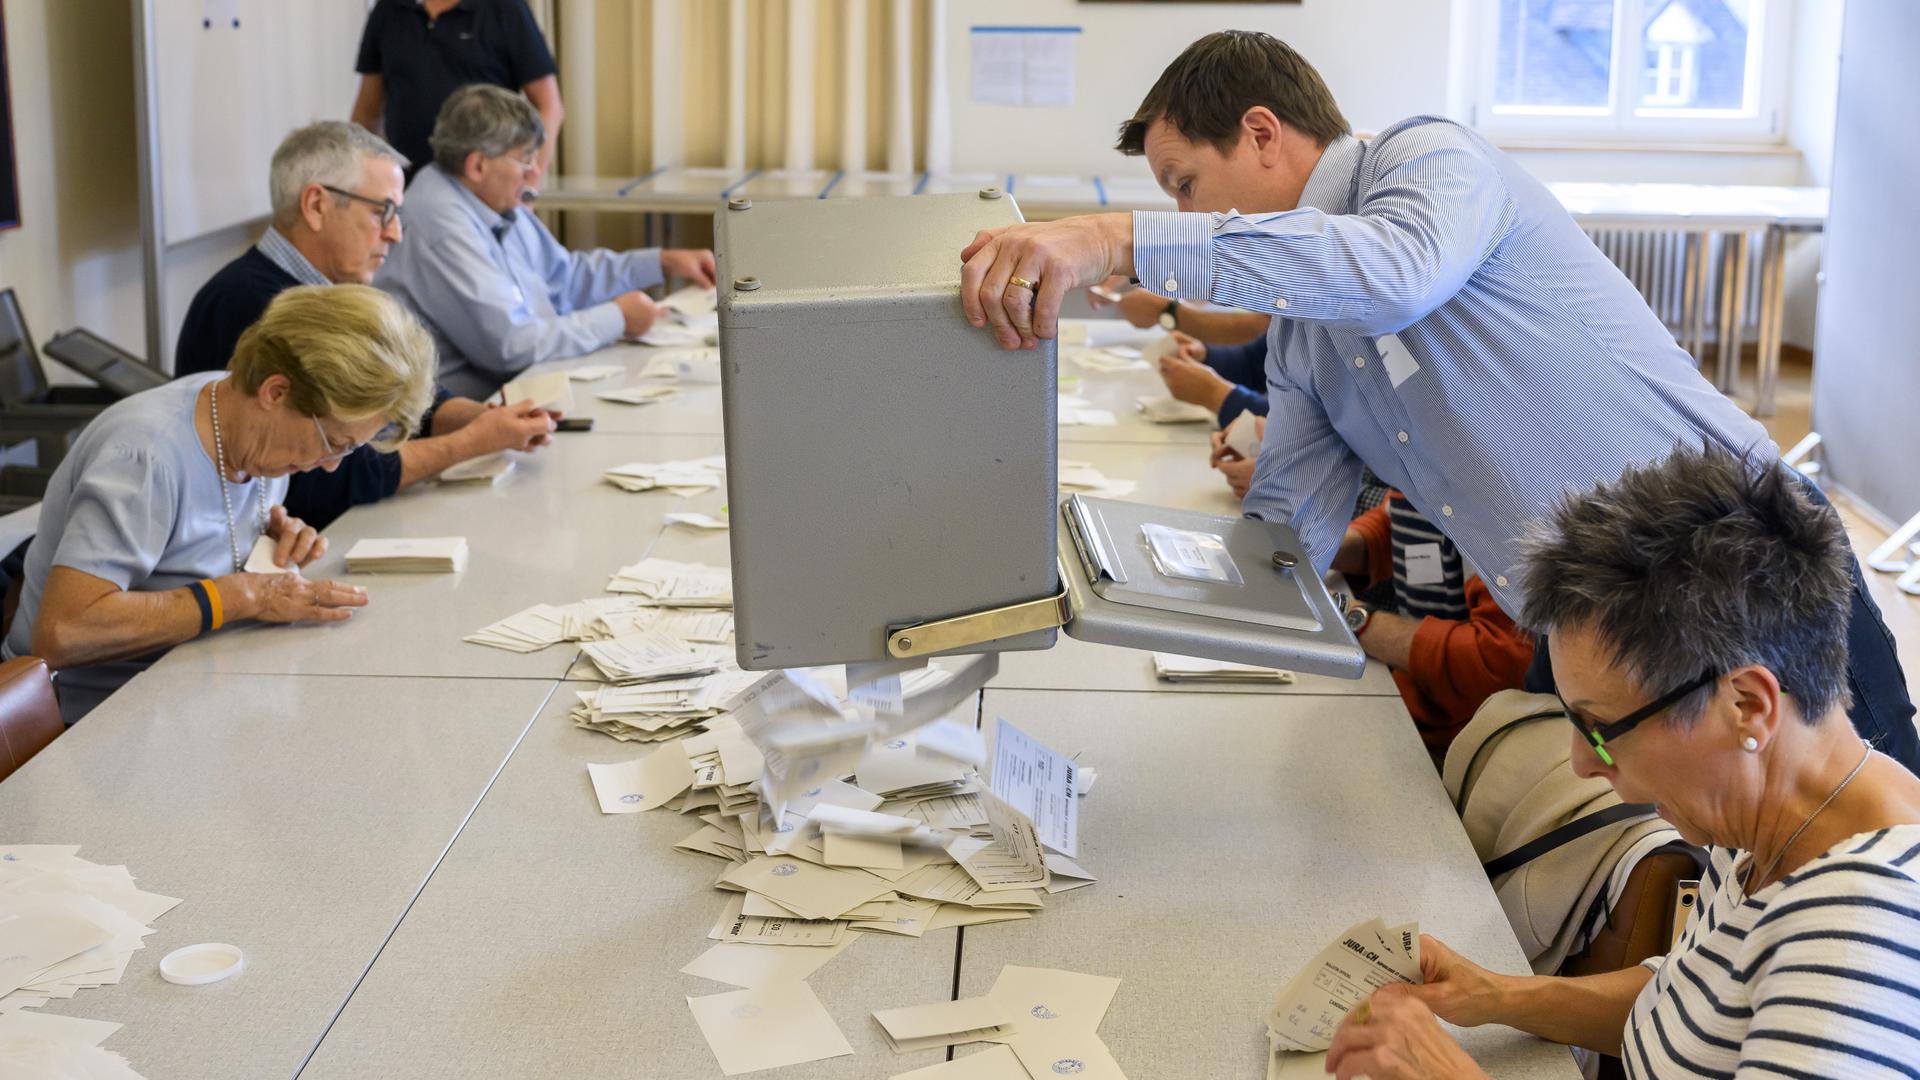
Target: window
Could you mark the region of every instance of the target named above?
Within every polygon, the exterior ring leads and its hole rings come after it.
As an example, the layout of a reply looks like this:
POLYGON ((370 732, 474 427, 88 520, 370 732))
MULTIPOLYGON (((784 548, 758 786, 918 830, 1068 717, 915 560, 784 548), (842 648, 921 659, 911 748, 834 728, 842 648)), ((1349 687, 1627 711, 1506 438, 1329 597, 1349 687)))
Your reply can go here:
POLYGON ((1483 129, 1499 134, 1606 139, 1777 139, 1780 135, 1777 90, 1784 74, 1783 0, 1480 0, 1486 22, 1476 40, 1489 43, 1481 59, 1475 122, 1483 129))

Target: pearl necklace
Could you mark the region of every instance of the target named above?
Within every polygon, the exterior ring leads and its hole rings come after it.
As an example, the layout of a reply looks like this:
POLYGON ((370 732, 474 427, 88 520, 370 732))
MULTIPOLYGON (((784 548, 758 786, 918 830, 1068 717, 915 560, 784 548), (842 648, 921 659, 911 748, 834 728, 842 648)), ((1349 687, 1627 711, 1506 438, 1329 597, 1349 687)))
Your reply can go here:
MULTIPOLYGON (((238 540, 228 476, 228 461, 225 453, 218 407, 218 380, 210 388, 210 401, 211 423, 216 450, 216 467, 221 489, 229 533, 230 549, 235 574, 243 571, 245 562, 238 540)), ((269 520, 263 491, 262 497, 257 503, 261 536, 265 534, 269 520)))

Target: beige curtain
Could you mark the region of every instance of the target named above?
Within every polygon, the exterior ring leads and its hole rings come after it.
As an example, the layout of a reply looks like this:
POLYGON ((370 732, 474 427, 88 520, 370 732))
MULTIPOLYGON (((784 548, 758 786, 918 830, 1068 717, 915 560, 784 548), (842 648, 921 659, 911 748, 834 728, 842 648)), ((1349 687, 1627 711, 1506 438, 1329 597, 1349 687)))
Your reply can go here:
MULTIPOLYGON (((560 173, 580 176, 577 160, 599 177, 640 177, 659 165, 721 166, 725 163, 730 5, 726 0, 529 0, 555 49, 568 115, 560 150, 560 173), (654 162, 652 144, 656 107, 652 84, 654 4, 679 4, 681 91, 658 107, 677 110, 686 142, 683 162, 654 162)), ((848 0, 815 0, 813 166, 823 169, 880 169, 886 163, 887 105, 894 76, 888 51, 896 9, 891 0, 866 2, 866 153, 863 161, 843 161, 848 0)), ((747 168, 777 169, 785 165, 788 101, 789 0, 747 0, 745 144, 747 168)), ((629 247, 640 242, 640 223, 635 215, 569 215, 565 227, 569 242, 629 247)), ((925 140, 927 5, 917 0, 910 7, 915 48, 909 77, 913 90, 915 169, 922 168, 925 140)), ((683 243, 709 243, 708 221, 690 218, 681 223, 683 243)))

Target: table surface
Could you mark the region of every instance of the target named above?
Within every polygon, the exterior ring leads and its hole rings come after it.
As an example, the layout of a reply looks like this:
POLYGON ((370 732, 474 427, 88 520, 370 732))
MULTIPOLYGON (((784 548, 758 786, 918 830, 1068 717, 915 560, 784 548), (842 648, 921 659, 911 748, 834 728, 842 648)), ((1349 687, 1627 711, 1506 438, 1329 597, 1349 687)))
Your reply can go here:
MULTIPOLYGON (((109 1043, 152 1080, 277 1076, 719 1076, 683 998, 729 989, 681 974, 720 909, 715 862, 670 850, 694 825, 665 813, 601 816, 583 767, 645 752, 571 726, 570 645, 526 656, 464 643, 459 637, 527 606, 599 595, 611 571, 646 555, 725 564, 728 534, 663 524, 669 511, 719 512, 726 494, 625 493, 600 480, 611 465, 702 457, 722 451, 718 387, 689 387, 667 404, 628 408, 590 400, 590 391, 632 379, 647 350, 622 345, 573 363, 621 362, 628 375, 574 386, 595 431, 561 436, 491 487, 428 485, 342 517, 314 574, 341 575, 345 551, 360 537, 466 535, 473 557, 465 574, 362 576, 374 603, 345 626, 239 628, 176 649, 0 788, 7 841, 83 843, 83 856, 131 865, 144 887, 183 897, 120 984, 46 1009, 128 1022, 109 1043), (249 970, 213 988, 174 988, 154 973, 166 949, 211 939, 246 948, 249 970)), ((1157 684, 1147 655, 1065 640, 1046 653, 1007 654, 978 711, 1011 718, 1063 751, 1086 750, 1104 778, 1086 805, 1088 865, 1103 882, 1057 898, 1032 922, 858 942, 809 979, 858 1054, 781 1071, 782 1076, 886 1077, 941 1057, 887 1052, 868 1013, 982 989, 1004 962, 1045 963, 1126 977, 1105 1035, 1132 1076, 1261 1075, 1260 1022, 1277 984, 1331 933, 1368 914, 1419 919, 1480 959, 1517 971, 1519 953, 1384 670, 1354 682, 1308 677, 1288 688, 1157 684), (1326 767, 1333 758, 1365 760, 1369 773, 1326 767)), ((1206 425, 1155 426, 1120 410, 1113 428, 1062 430, 1062 454, 1138 484, 1137 499, 1232 515, 1238 507, 1206 463, 1206 425)), ((1498 1076, 1571 1075, 1563 1051, 1479 1031, 1468 1042, 1498 1076)), ((1079 394, 1111 408, 1159 385, 1151 373, 1080 373, 1079 394)))
POLYGON ((128 866, 142 888, 184 900, 159 920, 119 984, 46 1004, 41 1011, 124 1022, 108 1044, 149 1080, 292 1077, 318 1042, 554 688, 553 682, 489 682, 419 678, 317 678, 147 671, 0 785, 0 817, 8 843, 80 843, 83 859, 128 866), (245 972, 204 988, 162 981, 157 964, 168 951, 199 942, 234 943, 247 953, 245 972))

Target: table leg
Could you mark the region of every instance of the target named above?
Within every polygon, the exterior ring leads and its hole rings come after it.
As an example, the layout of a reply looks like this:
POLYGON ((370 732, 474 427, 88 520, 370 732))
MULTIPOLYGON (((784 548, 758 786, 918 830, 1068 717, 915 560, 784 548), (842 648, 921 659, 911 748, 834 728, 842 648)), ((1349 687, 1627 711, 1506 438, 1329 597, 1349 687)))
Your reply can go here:
POLYGON ((1768 227, 1763 246, 1762 297, 1758 383, 1755 402, 1754 415, 1760 419, 1774 416, 1784 313, 1784 275, 1786 231, 1777 225, 1768 227))

